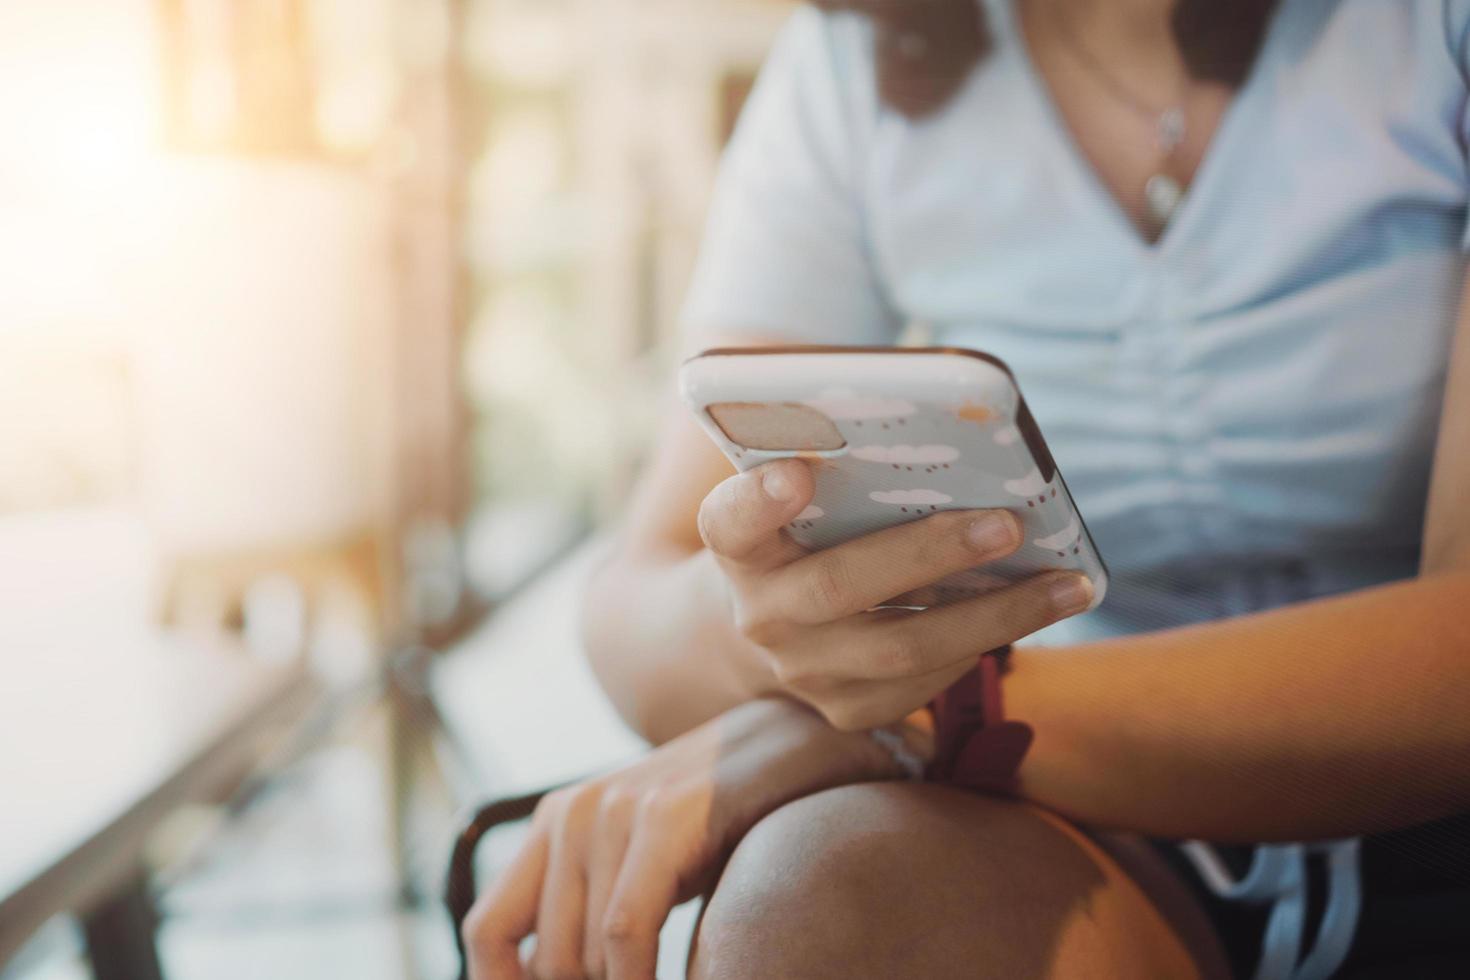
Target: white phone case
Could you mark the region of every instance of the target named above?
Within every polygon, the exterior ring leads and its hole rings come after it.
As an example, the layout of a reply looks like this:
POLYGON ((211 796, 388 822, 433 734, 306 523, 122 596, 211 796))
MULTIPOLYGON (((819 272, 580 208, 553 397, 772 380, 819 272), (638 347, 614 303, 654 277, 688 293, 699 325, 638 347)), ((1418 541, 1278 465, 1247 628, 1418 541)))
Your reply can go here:
POLYGON ((773 459, 797 456, 812 461, 817 479, 814 501, 788 527, 791 537, 808 548, 819 549, 942 510, 1007 508, 1022 518, 1025 540, 1018 552, 1005 560, 944 579, 936 587, 936 601, 950 601, 987 591, 1047 570, 1079 570, 1095 585, 1094 607, 1103 600, 1109 580, 1106 569, 1007 366, 988 354, 956 348, 869 348, 787 347, 708 350, 684 363, 680 371, 681 394, 707 432, 740 471, 773 459), (727 403, 799 403, 819 410, 834 422, 847 445, 831 451, 756 450, 734 444, 709 414, 708 405, 727 403))

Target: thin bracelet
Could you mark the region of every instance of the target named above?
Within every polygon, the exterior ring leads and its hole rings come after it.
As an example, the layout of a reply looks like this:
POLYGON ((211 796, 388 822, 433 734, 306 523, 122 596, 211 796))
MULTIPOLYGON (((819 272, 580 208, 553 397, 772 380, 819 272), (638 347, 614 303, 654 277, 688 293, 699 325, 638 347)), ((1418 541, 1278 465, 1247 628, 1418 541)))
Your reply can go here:
POLYGON ((923 781, 926 765, 925 760, 909 746, 903 736, 889 729, 879 728, 868 732, 874 741, 887 750, 909 781, 923 781))

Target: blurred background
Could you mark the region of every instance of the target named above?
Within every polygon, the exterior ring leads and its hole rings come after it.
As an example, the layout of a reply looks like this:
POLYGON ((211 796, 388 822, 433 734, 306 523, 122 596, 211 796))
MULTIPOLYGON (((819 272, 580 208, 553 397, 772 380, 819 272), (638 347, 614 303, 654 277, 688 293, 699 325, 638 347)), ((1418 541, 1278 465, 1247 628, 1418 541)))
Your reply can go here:
POLYGON ((677 347, 674 326, 719 153, 763 55, 790 6, 778 0, 5 0, 0 18, 0 978, 449 977, 458 966, 439 894, 456 821, 468 806, 606 766, 640 748, 601 700, 576 650, 575 596, 638 467, 677 347))

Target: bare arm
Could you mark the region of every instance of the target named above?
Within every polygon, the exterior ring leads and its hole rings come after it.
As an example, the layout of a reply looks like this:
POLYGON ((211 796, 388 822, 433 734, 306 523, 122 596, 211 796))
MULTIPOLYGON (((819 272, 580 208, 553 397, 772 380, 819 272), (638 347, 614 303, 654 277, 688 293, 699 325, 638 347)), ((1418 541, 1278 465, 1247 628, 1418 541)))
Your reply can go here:
POLYGON ((1467 277, 1465 296, 1462 300, 1456 339, 1452 352, 1426 522, 1423 571, 1427 574, 1470 569, 1470 490, 1470 277, 1467 277))
POLYGON ((697 530, 696 519, 703 497, 735 470, 671 394, 662 414, 665 421, 648 468, 636 490, 614 554, 590 581, 583 612, 584 645, 592 666, 623 718, 646 738, 660 744, 755 696, 765 684, 757 678, 749 643, 735 629, 697 530))
MULTIPOLYGON (((1434 473, 1424 575, 1418 580, 1212 624, 1063 650, 1017 652, 1006 690, 1012 713, 1035 726, 1038 738, 1021 773, 1023 795, 1082 822, 1171 836, 1250 840, 1340 835, 1406 825, 1470 807, 1470 561, 1470 411, 1470 318, 1462 314, 1434 473)), ((778 688, 749 633, 736 628, 709 551, 702 549, 694 527, 700 494, 729 470, 691 423, 668 438, 641 496, 624 548, 596 581, 589 603, 589 644, 595 666, 625 715, 653 740, 664 740, 742 701, 778 688)), ((959 620, 954 610, 933 610, 900 624, 912 634, 905 648, 932 651, 934 675, 951 670, 957 639, 977 637, 995 617, 994 611, 959 620)), ((867 559, 851 561, 838 578, 847 590, 860 592, 894 563, 895 552, 868 547, 867 559)), ((865 671, 879 685, 883 648, 865 665, 856 648, 833 659, 865 671)), ((887 725, 928 699, 914 694, 905 708, 862 723, 887 725)), ((928 539, 930 559, 947 538, 928 539)), ((968 658, 990 646, 976 638, 968 658)), ((921 521, 904 534, 925 534, 921 521)))
POLYGON ((1218 624, 1059 651, 1018 653, 1005 690, 1011 714, 1033 724, 1038 737, 1022 769, 1023 795, 1082 822, 1165 836, 1247 841, 1341 836, 1409 825, 1470 808, 1470 620, 1470 574, 1462 571, 1218 624))
POLYGON ((1038 737, 1022 771, 1024 795, 1080 821, 1170 836, 1228 840, 1298 839, 1355 834, 1407 825, 1470 809, 1470 437, 1470 307, 1463 304, 1433 478, 1423 577, 1417 580, 1216 624, 1059 651, 1018 653, 1005 690, 1011 713, 1034 724, 1038 737))
POLYGON ((1049 572, 924 614, 874 608, 954 574, 1003 559, 1022 545, 1022 524, 1007 510, 942 511, 810 554, 789 539, 784 528, 812 500, 816 481, 804 460, 777 460, 736 476, 676 407, 671 426, 638 501, 620 551, 590 584, 585 636, 592 663, 626 719, 653 741, 662 742, 758 695, 781 696, 808 704, 839 729, 856 730, 891 724, 906 717, 970 669, 976 653, 1012 642, 1088 606, 1094 596, 1088 579, 1076 572, 1049 572))

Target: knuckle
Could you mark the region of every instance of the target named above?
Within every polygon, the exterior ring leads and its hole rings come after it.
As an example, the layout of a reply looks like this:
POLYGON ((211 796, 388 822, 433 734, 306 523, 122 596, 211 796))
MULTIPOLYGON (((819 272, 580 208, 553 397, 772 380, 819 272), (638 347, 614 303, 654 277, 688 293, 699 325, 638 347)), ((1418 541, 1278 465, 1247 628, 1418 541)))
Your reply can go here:
POLYGON ((770 648, 757 645, 756 650, 757 663, 764 671, 767 676, 773 679, 778 686, 782 684, 780 677, 784 669, 782 658, 770 648))
POLYGON ((600 808, 601 787, 594 783, 582 783, 553 791, 538 805, 532 816, 532 828, 548 836, 551 840, 561 843, 578 840, 587 827, 593 823, 600 808))
POLYGON ((907 630, 891 630, 879 641, 871 653, 870 662, 873 674, 878 677, 906 676, 922 672, 924 668, 924 647, 917 637, 907 630))
POLYGON ((1025 583, 968 600, 970 612, 966 615, 981 646, 994 646, 1014 641, 1048 625, 1057 620, 1058 615, 1049 602, 1044 591, 1039 592, 1025 583))
POLYGON ((637 794, 629 788, 619 785, 615 785, 607 788, 599 797, 597 813, 599 822, 616 818, 620 819, 632 813, 637 804, 637 794))
POLYGON ((780 641, 779 621, 756 603, 739 603, 733 612, 736 629, 744 638, 760 647, 768 647, 780 641))
POLYGON ((481 923, 473 911, 459 924, 459 934, 464 946, 469 950, 474 951, 479 948, 479 938, 481 931, 481 923))
POLYGON ((835 729, 842 732, 852 732, 861 730, 863 726, 863 720, 857 708, 848 702, 834 702, 818 706, 819 711, 827 722, 835 729))
POLYGON ((617 948, 624 947, 637 939, 637 926, 631 911, 620 906, 610 906, 602 921, 601 932, 605 944, 617 948))
POLYGON ((823 702, 814 705, 825 721, 835 729, 845 731, 844 723, 846 719, 846 710, 840 705, 823 702))
POLYGON ((538 824, 543 827, 549 827, 559 824, 570 807, 577 787, 564 787, 547 794, 537 806, 533 814, 533 824, 538 824))
POLYGON ((783 690, 811 696, 818 696, 830 690, 840 682, 839 678, 829 676, 820 672, 804 659, 773 659, 771 669, 772 675, 783 690))
POLYGON ((940 530, 935 533, 922 535, 912 544, 909 558, 917 567, 941 570, 946 569, 953 564, 958 550, 955 546, 953 535, 940 530))
POLYGON ((966 533, 973 520, 972 515, 964 511, 950 511, 936 514, 928 518, 917 528, 921 533, 916 534, 912 543, 913 556, 917 561, 927 564, 937 564, 941 562, 952 562, 955 558, 970 555, 966 533))
POLYGON ((586 829, 594 823, 601 807, 602 788, 594 785, 582 784, 567 789, 565 798, 559 808, 553 825, 557 835, 563 839, 579 837, 586 829))
POLYGON ((1058 617, 1044 585, 1039 588, 1029 587, 1006 589, 996 595, 996 604, 991 614, 996 624, 1007 636, 1018 637, 1050 623, 1058 617))
POLYGON ((484 943, 490 923, 491 915, 487 901, 483 898, 476 902, 460 924, 460 935, 467 949, 479 951, 484 943))
POLYGON ((531 820, 532 829, 544 832, 554 827, 560 818, 561 805, 559 801, 559 794, 563 791, 554 791, 543 798, 536 806, 532 813, 531 820))
POLYGON ((666 787, 653 787, 643 793, 637 805, 637 810, 639 821, 659 822, 668 818, 677 808, 677 800, 674 793, 666 787))
POLYGON ((807 679, 806 672, 795 666, 786 660, 773 658, 771 665, 771 674, 782 688, 790 690, 803 688, 807 679))
POLYGON ((910 594, 936 594, 948 580, 969 574, 978 567, 987 563, 986 557, 978 553, 961 539, 953 539, 946 541, 935 539, 914 548, 905 556, 915 571, 915 579, 918 583, 910 594))
POLYGON ((573 787, 561 787, 546 794, 536 808, 536 812, 551 815, 565 808, 571 794, 573 787))
POLYGON ((819 611, 842 606, 851 592, 851 576, 845 564, 829 556, 824 556, 824 559, 815 564, 805 582, 803 602, 819 611))

